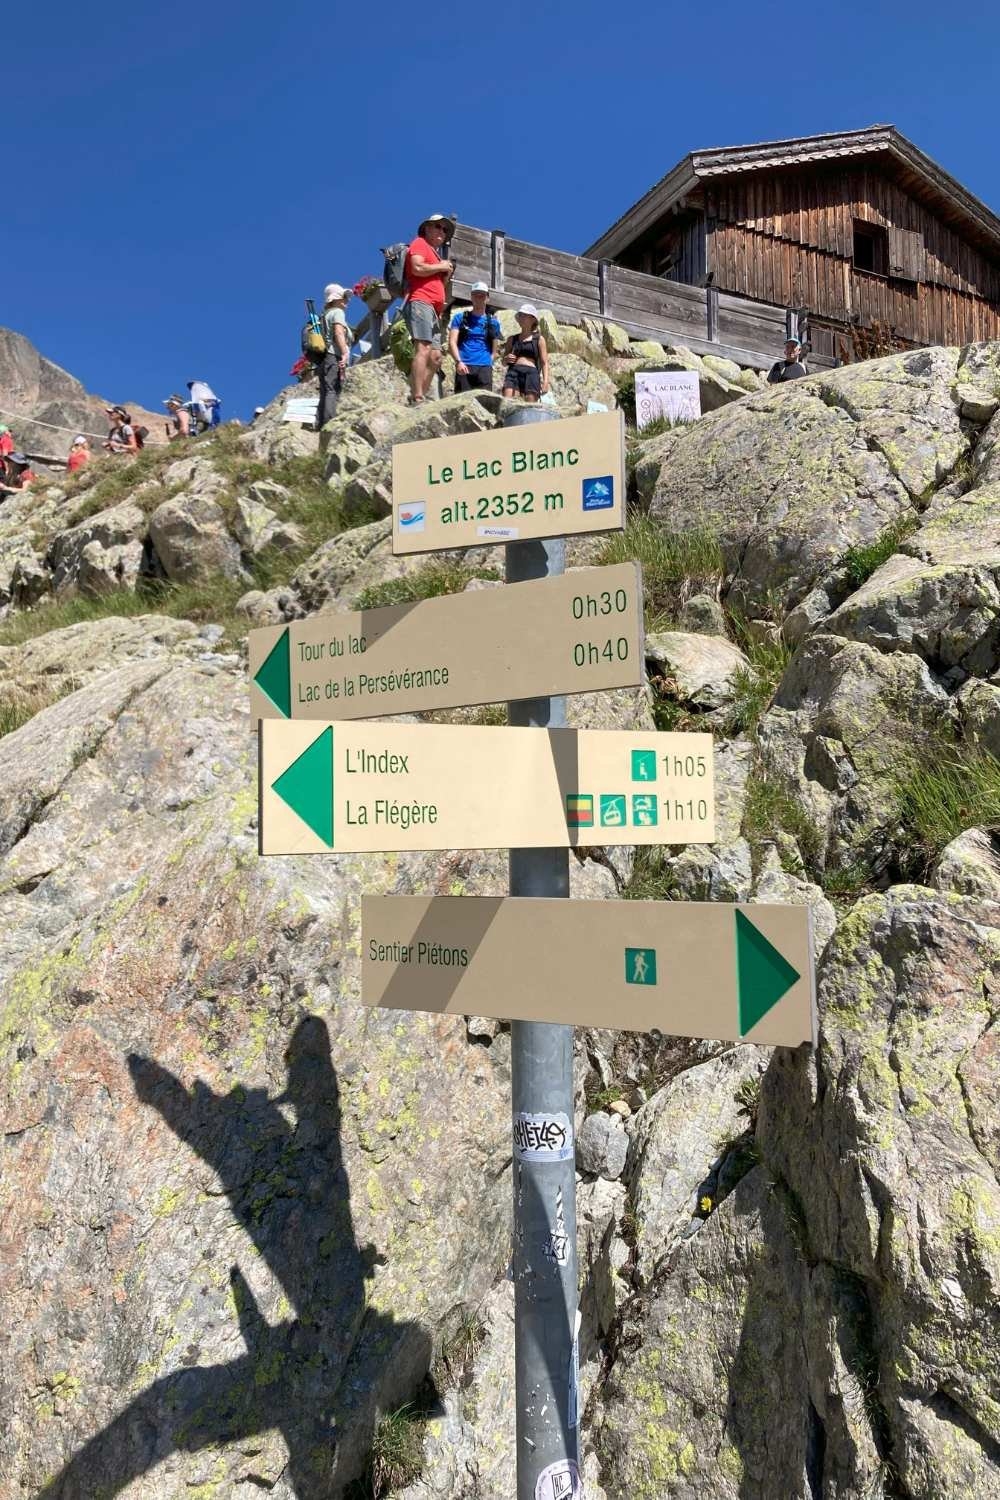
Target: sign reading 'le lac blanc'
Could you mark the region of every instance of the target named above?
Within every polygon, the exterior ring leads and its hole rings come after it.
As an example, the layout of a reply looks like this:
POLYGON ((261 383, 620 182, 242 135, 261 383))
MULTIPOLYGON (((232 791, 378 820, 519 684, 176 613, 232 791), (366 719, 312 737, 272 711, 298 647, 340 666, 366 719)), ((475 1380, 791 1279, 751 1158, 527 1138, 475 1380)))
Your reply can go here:
POLYGON ((714 841, 714 790, 712 740, 708 734, 348 722, 329 724, 274 719, 260 721, 260 852, 265 855, 339 852, 695 843, 714 841))
POLYGON ((249 632, 252 718, 341 720, 639 685, 644 681, 641 578, 637 563, 578 570, 560 577, 500 587, 489 587, 410 604, 321 616, 249 632))
POLYGON ((365 897, 362 901, 362 1002, 369 1006, 663 1032, 673 1035, 793 1046, 815 1040, 811 919, 806 907, 649 901, 577 901, 492 897, 365 897))
POLYGON ((393 551, 396 555, 620 529, 624 526, 624 416, 618 411, 393 446, 393 551))

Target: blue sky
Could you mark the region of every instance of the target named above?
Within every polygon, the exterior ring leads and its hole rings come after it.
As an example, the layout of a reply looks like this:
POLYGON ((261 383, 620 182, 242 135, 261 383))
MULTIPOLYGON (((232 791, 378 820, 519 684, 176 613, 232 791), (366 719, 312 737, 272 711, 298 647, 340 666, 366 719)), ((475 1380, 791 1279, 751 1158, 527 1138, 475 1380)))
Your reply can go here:
POLYGON ((139 0, 115 18, 72 0, 47 0, 3 16, 5 225, 0 244, 0 323, 18 329, 98 394, 153 406, 189 377, 207 378, 223 398, 226 415, 244 416, 275 393, 297 353, 304 297, 380 269, 379 245, 409 236, 423 214, 452 209, 467 222, 577 252, 690 149, 890 122, 1000 212, 1000 157, 995 146, 999 9, 845 0, 830 6, 721 0, 709 7, 552 0, 491 6, 452 3, 356 5, 220 0, 166 7, 139 0))

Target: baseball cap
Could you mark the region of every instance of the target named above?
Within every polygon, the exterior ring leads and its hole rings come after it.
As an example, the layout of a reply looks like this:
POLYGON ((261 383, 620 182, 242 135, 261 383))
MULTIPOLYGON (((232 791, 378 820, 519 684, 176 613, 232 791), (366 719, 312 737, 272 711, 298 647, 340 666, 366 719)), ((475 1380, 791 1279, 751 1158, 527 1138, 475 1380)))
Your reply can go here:
POLYGON ((470 289, 472 293, 481 292, 489 292, 490 289, 488 284, 484 281, 478 281, 473 283, 470 289))
POLYGON ((11 462, 19 466, 26 466, 30 463, 27 455, 22 452, 15 451, 9 455, 11 462))
POLYGON ((79 434, 74 437, 71 447, 86 443, 88 438, 83 434, 79 434))
POLYGON ((796 336, 792 335, 785 339, 785 345, 792 344, 801 347, 801 340, 796 336))
POLYGON ((538 320, 538 311, 536 305, 529 303, 524 303, 517 310, 517 315, 529 315, 538 320))
POLYGON ((338 283, 329 283, 324 289, 324 302, 325 304, 335 300, 339 300, 347 294, 346 288, 338 283))

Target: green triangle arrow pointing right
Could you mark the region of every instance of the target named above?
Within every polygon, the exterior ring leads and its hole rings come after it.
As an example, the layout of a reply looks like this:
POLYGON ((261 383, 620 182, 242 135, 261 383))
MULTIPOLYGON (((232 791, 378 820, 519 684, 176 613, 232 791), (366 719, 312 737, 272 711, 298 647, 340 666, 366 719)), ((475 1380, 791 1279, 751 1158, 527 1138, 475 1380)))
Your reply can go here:
POLYGON ((332 849, 334 845, 333 812, 333 728, 329 725, 318 737, 272 784, 272 789, 307 826, 332 849))
POLYGON ((263 692, 285 718, 291 717, 291 687, 289 631, 286 627, 252 680, 263 692))
POLYGON ((738 908, 735 912, 736 926, 735 937, 736 949, 739 1032, 743 1037, 771 1010, 800 976, 793 967, 738 908))

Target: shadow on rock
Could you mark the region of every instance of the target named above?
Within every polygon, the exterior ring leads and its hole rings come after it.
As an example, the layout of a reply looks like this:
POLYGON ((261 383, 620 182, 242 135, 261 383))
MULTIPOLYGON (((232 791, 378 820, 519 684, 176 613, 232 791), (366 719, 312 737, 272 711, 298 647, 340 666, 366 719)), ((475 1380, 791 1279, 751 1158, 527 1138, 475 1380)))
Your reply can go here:
MULTIPOLYGON (((287 1088, 279 1097, 240 1088, 219 1096, 199 1080, 190 1091, 160 1064, 134 1054, 128 1061, 138 1097, 159 1112, 178 1136, 217 1172, 236 1217, 281 1286, 294 1315, 276 1326, 266 1322, 243 1275, 234 1266, 229 1277, 246 1354, 227 1364, 180 1369, 154 1382, 79 1451, 40 1493, 37 1500, 106 1500, 174 1453, 200 1451, 279 1429, 289 1450, 285 1481, 298 1500, 327 1500, 359 1471, 370 1442, 373 1415, 372 1380, 389 1370, 392 1393, 414 1389, 429 1370, 432 1340, 418 1324, 400 1323, 365 1306, 365 1283, 379 1261, 374 1247, 359 1248, 354 1239, 348 1181, 341 1157, 339 1091, 325 1023, 313 1016, 299 1023, 286 1050, 287 1088)), ((270 1489, 277 1480, 254 1473, 254 1459, 248 1455, 241 1480, 270 1489)))

